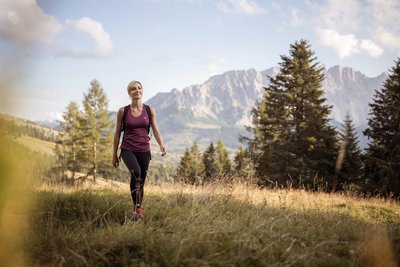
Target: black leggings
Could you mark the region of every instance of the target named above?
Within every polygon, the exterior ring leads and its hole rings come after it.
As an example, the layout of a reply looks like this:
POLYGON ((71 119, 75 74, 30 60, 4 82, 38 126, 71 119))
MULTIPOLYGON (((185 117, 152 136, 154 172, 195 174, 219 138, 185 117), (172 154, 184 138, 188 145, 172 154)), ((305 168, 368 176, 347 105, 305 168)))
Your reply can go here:
POLYGON ((121 155, 124 162, 126 166, 129 170, 131 174, 130 186, 131 194, 133 202, 136 207, 141 207, 143 197, 144 193, 144 185, 151 156, 150 152, 134 152, 126 149, 122 149, 121 155))

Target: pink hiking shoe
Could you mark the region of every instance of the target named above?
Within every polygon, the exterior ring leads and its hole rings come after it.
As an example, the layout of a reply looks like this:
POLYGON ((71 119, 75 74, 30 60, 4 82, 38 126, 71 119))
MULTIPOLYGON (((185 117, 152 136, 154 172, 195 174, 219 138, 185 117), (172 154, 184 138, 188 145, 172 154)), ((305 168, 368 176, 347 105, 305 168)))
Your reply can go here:
POLYGON ((136 212, 133 219, 134 219, 134 221, 138 222, 144 219, 143 210, 142 208, 138 207, 137 209, 136 207, 136 212))

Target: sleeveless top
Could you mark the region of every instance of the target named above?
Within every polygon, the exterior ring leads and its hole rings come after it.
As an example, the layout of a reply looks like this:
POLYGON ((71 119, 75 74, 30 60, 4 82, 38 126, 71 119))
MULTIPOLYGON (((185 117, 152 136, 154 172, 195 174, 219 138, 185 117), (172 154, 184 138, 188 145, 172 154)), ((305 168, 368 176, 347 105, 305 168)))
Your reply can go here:
POLYGON ((143 104, 141 116, 134 117, 131 112, 131 108, 129 105, 128 111, 126 115, 125 122, 125 129, 123 139, 121 146, 121 149, 125 149, 136 152, 150 152, 150 144, 147 130, 149 123, 149 118, 145 107, 143 104))

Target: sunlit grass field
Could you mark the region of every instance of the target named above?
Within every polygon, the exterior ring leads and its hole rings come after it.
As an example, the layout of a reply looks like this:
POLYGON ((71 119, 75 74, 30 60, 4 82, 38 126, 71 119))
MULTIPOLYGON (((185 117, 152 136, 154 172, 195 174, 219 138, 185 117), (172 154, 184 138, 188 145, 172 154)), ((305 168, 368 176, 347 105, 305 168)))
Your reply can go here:
POLYGON ((130 220, 132 209, 128 186, 120 188, 110 187, 102 189, 78 189, 44 186, 35 189, 33 193, 36 204, 32 211, 30 231, 26 231, 26 248, 32 265, 91 266, 396 266, 400 256, 400 207, 397 202, 374 198, 366 199, 344 195, 277 189, 262 190, 242 183, 216 183, 199 187, 178 184, 146 185, 144 202, 145 222, 135 223, 130 220))
POLYGON ((51 166, 53 158, 43 150, 47 145, 29 143, 25 145, 0 136, 0 266, 398 266, 400 259, 400 206, 398 201, 390 199, 357 197, 353 194, 333 194, 286 189, 261 189, 242 182, 217 182, 201 186, 168 183, 146 185, 144 203, 145 220, 139 224, 131 221, 132 207, 128 184, 105 181, 99 178, 95 185, 90 181, 80 186, 62 186, 49 181, 49 177, 42 177, 51 166))

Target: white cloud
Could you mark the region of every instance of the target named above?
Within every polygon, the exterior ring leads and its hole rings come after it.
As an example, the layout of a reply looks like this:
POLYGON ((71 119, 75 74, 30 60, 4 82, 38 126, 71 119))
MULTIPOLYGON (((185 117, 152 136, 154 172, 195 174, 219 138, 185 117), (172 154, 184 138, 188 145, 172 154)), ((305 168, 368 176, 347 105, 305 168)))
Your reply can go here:
POLYGON ((65 49, 57 55, 73 57, 103 57, 112 54, 113 47, 110 36, 103 28, 102 24, 87 17, 82 18, 78 20, 67 20, 64 26, 59 23, 56 18, 45 13, 39 6, 35 0, 0 0, 0 38, 18 42, 25 45, 30 45, 36 43, 52 44, 56 36, 63 30, 65 30, 65 26, 77 32, 83 33, 87 35, 93 40, 94 44, 92 48, 85 50, 74 48, 65 49))
POLYGON ((62 122, 64 121, 63 114, 60 112, 49 112, 45 114, 46 119, 50 120, 51 121, 57 120, 62 122))
POLYGON ((393 31, 399 33, 400 29, 400 2, 397 0, 367 0, 367 10, 372 18, 372 23, 376 29, 381 29, 383 28, 387 30, 391 29, 393 31))
POLYGON ((348 32, 353 31, 359 28, 362 23, 362 11, 363 6, 360 0, 346 0, 346 4, 341 1, 333 0, 324 0, 322 1, 311 1, 314 2, 318 2, 315 4, 311 3, 311 10, 313 14, 310 17, 310 19, 315 20, 314 23, 324 28, 334 29, 339 32, 348 32))
POLYGON ((377 38, 381 44, 387 47, 392 50, 397 52, 398 55, 400 55, 400 35, 396 35, 390 32, 382 30, 377 33, 377 38))
POLYGON ((234 13, 251 14, 255 14, 264 12, 264 10, 255 2, 251 0, 218 0, 217 5, 218 9, 225 13, 234 13))
POLYGON ((185 3, 196 3, 200 5, 202 4, 203 0, 146 0, 144 1, 155 3, 162 3, 171 2, 182 3, 180 2, 185 3))
POLYGON ((35 0, 0 0, 0 38, 18 42, 27 45, 37 42, 42 43, 52 43, 56 35, 62 30, 62 26, 60 24, 54 17, 44 13, 42 9, 38 5, 35 0))
POLYGON ((302 26, 305 22, 303 18, 302 18, 300 14, 300 10, 293 8, 291 11, 291 19, 290 24, 293 26, 297 27, 302 26))
POLYGON ((218 69, 219 68, 217 64, 208 64, 206 68, 208 72, 211 72, 212 74, 216 74, 218 69))
POLYGON ((371 40, 367 39, 363 39, 360 44, 360 49, 364 51, 371 56, 376 58, 380 56, 383 52, 383 49, 376 44, 371 40))
POLYGON ((319 30, 318 34, 318 38, 319 42, 333 49, 339 56, 341 58, 347 57, 357 52, 358 52, 358 41, 353 34, 346 34, 342 35, 332 29, 322 29, 324 30, 319 30))
POLYGON ((308 21, 316 30, 321 43, 332 48, 341 57, 350 56, 356 52, 363 52, 372 57, 378 57, 384 53, 385 49, 400 52, 400 0, 348 0, 345 5, 341 1, 331 0, 308 0, 307 3, 311 13, 306 16, 304 14, 303 18, 309 18, 308 21), (344 44, 342 48, 335 40, 343 40, 344 44), (330 29, 322 31, 319 29, 330 29))
POLYGON ((246 14, 251 15, 261 13, 265 10, 259 6, 254 0, 145 0, 145 1, 153 3, 185 3, 202 5, 204 2, 208 2, 212 4, 215 4, 220 11, 225 13, 229 13, 246 14))
POLYGON ((209 60, 210 62, 206 67, 207 73, 208 71, 208 75, 215 75, 219 73, 220 73, 221 69, 221 65, 224 64, 225 60, 225 58, 224 57, 214 56, 210 56, 209 60))
POLYGON ((103 57, 108 56, 113 52, 113 47, 111 39, 108 33, 104 29, 101 23, 91 19, 92 18, 84 17, 78 20, 67 20, 66 23, 67 26, 75 31, 80 32, 86 34, 94 41, 94 45, 93 49, 86 50, 82 50, 74 48, 65 50, 60 54, 61 56, 80 57, 103 57))

